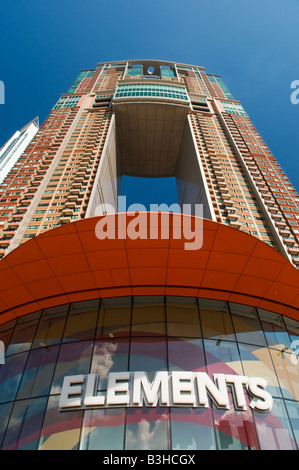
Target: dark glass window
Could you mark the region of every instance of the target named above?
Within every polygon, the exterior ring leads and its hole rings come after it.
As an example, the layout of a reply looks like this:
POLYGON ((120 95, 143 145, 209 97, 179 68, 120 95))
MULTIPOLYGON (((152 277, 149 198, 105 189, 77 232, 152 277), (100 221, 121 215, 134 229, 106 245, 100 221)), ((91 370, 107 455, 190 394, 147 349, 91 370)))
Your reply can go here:
POLYGON ((80 444, 80 449, 85 450, 122 450, 124 445, 125 413, 125 408, 114 408, 116 409, 92 410, 85 411, 83 423, 81 443, 80 444))
POLYGON ((131 314, 131 305, 132 301, 131 297, 124 297, 126 298, 104 299, 101 302, 99 320, 97 331, 97 337, 112 338, 122 337, 125 336, 129 336, 130 332, 131 314))
POLYGON ((63 336, 63 342, 86 340, 94 338, 99 306, 99 300, 92 301, 80 302, 71 304, 63 336))

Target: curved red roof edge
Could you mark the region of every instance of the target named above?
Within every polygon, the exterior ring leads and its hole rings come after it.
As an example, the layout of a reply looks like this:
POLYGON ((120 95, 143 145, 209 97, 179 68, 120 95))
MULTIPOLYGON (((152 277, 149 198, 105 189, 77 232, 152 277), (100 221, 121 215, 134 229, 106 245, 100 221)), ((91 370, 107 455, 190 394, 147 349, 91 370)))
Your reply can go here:
POLYGON ((190 296, 230 301, 280 313, 299 321, 299 273, 288 260, 267 244, 248 234, 228 226, 209 220, 181 214, 143 212, 139 214, 126 213, 83 219, 46 232, 24 243, 0 261, 0 324, 17 317, 45 308, 71 302, 97 298, 137 295, 167 295, 190 296), (202 246, 196 250, 186 250, 186 244, 190 243, 191 232, 195 227, 202 235, 202 246), (105 225, 106 238, 101 240, 96 236, 96 230, 105 225), (180 239, 175 231, 185 227, 190 229, 180 239), (142 238, 133 239, 127 236, 129 230, 133 234, 137 232, 142 238))

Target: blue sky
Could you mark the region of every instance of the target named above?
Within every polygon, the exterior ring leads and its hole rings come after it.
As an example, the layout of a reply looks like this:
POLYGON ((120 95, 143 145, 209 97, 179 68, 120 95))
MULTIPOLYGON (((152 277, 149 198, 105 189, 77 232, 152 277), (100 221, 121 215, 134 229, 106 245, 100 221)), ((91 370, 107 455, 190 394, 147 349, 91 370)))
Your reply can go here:
POLYGON ((142 0, 112 0, 104 2, 99 0, 6 0, 0 0, 0 36, 1 44, 0 79, 5 83, 5 104, 0 106, 0 147, 17 130, 38 115, 42 123, 61 94, 67 90, 82 69, 95 68, 98 61, 147 58, 171 60, 204 66, 207 72, 221 75, 234 97, 240 100, 254 124, 295 186, 299 191, 299 106, 291 103, 291 82, 299 79, 299 36, 298 32, 299 0, 163 0, 146 2, 142 0))

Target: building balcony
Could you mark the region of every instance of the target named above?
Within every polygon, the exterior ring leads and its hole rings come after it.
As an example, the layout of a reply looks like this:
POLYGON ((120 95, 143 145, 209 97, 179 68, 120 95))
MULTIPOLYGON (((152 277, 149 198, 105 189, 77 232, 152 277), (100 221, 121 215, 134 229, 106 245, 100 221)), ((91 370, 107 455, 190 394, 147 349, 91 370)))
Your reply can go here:
POLYGON ((9 230, 16 230, 19 226, 20 224, 17 222, 12 222, 8 223, 8 226, 9 230))
POLYGON ((8 248, 11 242, 10 240, 0 240, 0 254, 1 256, 1 252, 6 253, 3 251, 1 251, 8 248))
MULTIPOLYGON (((71 193, 71 191, 69 196, 68 197, 68 201, 66 202, 77 202, 78 198, 77 194, 71 193)), ((79 193, 79 191, 77 190, 75 191, 78 191, 78 195, 79 193)))
POLYGON ((293 255, 298 255, 299 253, 299 246, 294 247, 293 245, 293 247, 289 247, 288 250, 289 253, 293 255))
POLYGON ((283 240, 285 244, 289 246, 293 246, 295 243, 295 239, 294 239, 290 237, 284 237, 283 240))
POLYGON ((9 239, 13 238, 15 234, 16 233, 12 230, 7 230, 9 231, 3 231, 2 236, 2 238, 9 239))
POLYGON ((226 216, 227 219, 231 221, 237 221, 238 219, 238 215, 236 213, 232 212, 228 212, 226 216))
MULTIPOLYGON (((80 194, 80 189, 78 188, 74 188, 74 187, 70 189, 70 195, 75 196, 73 197, 77 197, 78 194, 80 194)), ((80 187, 81 189, 81 184, 80 187)))
POLYGON ((230 226, 232 226, 234 228, 241 228, 241 223, 239 221, 235 220, 230 220, 230 226))
MULTIPOLYGON (((72 216, 73 214, 74 213, 72 208, 64 208, 62 211, 62 215, 63 217, 72 216)), ((61 221, 61 218, 60 219, 61 221)))
POLYGON ((72 209, 76 207, 76 203, 71 201, 67 201, 66 203, 65 201, 65 208, 68 209, 72 209))
POLYGON ((280 220, 279 221, 275 221, 275 225, 279 228, 286 227, 286 223, 284 221, 280 220))
POLYGON ((223 203, 227 206, 231 206, 229 207, 233 206, 234 202, 233 204, 233 201, 225 196, 223 198, 223 203))
POLYGON ((29 206, 31 202, 30 200, 26 199, 21 199, 20 202, 21 205, 24 206, 29 206))
POLYGON ((12 217, 12 221, 15 222, 19 222, 23 219, 23 215, 21 214, 14 213, 12 217))
POLYGON ((23 206, 25 207, 19 207, 21 206, 17 207, 16 214, 13 215, 15 216, 17 214, 23 214, 27 211, 27 207, 23 206))
POLYGON ((62 224, 66 224, 71 222, 71 217, 69 216, 64 216, 60 217, 60 223, 62 224))
POLYGON ((288 237, 290 234, 290 230, 286 229, 281 229, 280 231, 279 229, 279 234, 284 237, 288 237))

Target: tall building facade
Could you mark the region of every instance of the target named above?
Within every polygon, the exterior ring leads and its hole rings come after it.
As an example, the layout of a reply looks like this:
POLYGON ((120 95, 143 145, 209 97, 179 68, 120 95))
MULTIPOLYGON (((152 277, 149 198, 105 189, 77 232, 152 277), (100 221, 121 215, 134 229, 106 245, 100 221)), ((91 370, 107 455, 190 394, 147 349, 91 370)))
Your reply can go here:
POLYGON ((27 146, 33 138, 37 132, 39 128, 39 121, 37 117, 26 125, 19 131, 16 131, 12 137, 6 142, 0 150, 0 183, 2 183, 5 178, 14 165, 25 150, 27 146))
POLYGON ((96 69, 82 71, 68 91, 60 97, 42 126, 0 185, 0 341, 2 362, 0 366, 0 445, 2 449, 100 449, 104 450, 279 449, 299 450, 299 376, 297 348, 299 333, 299 195, 254 127, 242 106, 230 93, 220 76, 207 73, 203 67, 158 60, 134 60, 98 64, 96 69), (153 220, 151 212, 145 212, 136 224, 136 213, 124 211, 119 202, 122 179, 126 175, 154 178, 175 176, 179 211, 167 213, 168 237, 162 234, 166 222, 164 212, 156 212, 155 227, 160 230, 156 237, 147 236, 153 220), (175 231, 187 224, 202 235, 199 250, 186 250, 186 232, 180 238, 175 231), (133 222, 137 237, 124 236, 133 222), (98 236, 98 226, 105 227, 105 233, 98 236))
POLYGON ((299 265, 299 195, 254 127, 242 106, 231 94, 220 77, 206 73, 203 67, 159 61, 125 61, 117 63, 99 63, 97 69, 82 71, 68 91, 61 96, 32 142, 1 186, 0 199, 1 208, 0 217, 1 228, 0 239, 1 256, 27 240, 56 226, 96 214, 96 206, 107 202, 116 208, 122 175, 129 175, 153 177, 176 176, 179 205, 201 203, 204 207, 204 217, 223 223, 247 232, 271 245, 297 266, 299 265))

